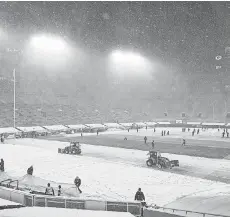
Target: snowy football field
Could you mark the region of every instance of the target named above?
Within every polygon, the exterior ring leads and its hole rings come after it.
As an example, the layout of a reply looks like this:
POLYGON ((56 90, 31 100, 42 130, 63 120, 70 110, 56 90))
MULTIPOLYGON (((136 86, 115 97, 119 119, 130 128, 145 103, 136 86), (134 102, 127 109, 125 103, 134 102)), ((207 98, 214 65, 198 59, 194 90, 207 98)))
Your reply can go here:
MULTIPOLYGON (((147 151, 131 149, 125 149, 117 147, 109 147, 97 145, 82 144, 82 156, 72 156, 57 153, 57 149, 68 145, 68 143, 58 141, 34 139, 19 139, 17 140, 7 140, 6 144, 2 144, 0 157, 4 157, 6 170, 5 176, 11 176, 20 179, 26 174, 26 170, 30 165, 34 165, 34 174, 36 182, 44 189, 47 182, 50 181, 55 189, 60 182, 65 187, 70 189, 74 179, 77 175, 81 177, 83 194, 79 196, 83 198, 93 198, 111 200, 118 200, 133 201, 135 193, 138 187, 142 188, 145 194, 148 204, 155 203, 161 206, 169 204, 183 196, 196 194, 209 191, 224 192, 228 194, 230 186, 219 181, 230 181, 230 161, 226 159, 213 159, 182 155, 178 155, 166 153, 165 156, 171 159, 178 159, 181 167, 173 169, 174 173, 166 170, 162 171, 146 167, 145 163, 147 156, 147 151)), ((142 137, 147 134, 144 130, 138 133, 132 132, 133 136, 137 136, 142 137)), ((127 132, 112 132, 111 136, 118 135, 127 135, 127 132)), ((228 145, 227 140, 212 144, 225 144, 225 149, 228 145)), ((71 135, 73 140, 80 137, 76 135, 71 135)), ((98 137, 108 136, 108 132, 98 137)), ((218 139, 218 135, 212 135, 213 137, 218 139)), ((203 134, 201 139, 206 138, 203 134)), ((2 173, 0 179, 4 178, 2 173)), ((158 136, 154 135, 157 141, 158 136)), ((67 134, 65 137, 71 137, 67 134)), ((91 135, 92 138, 96 135, 91 135)))

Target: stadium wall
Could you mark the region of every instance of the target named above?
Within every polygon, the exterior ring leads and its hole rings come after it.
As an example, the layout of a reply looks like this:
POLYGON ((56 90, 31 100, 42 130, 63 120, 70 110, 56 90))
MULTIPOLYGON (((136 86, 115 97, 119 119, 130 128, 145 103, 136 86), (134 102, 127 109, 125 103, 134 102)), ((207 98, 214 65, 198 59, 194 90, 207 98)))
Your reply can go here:
POLYGON ((88 200, 72 198, 60 197, 52 197, 44 195, 36 195, 17 190, 4 187, 0 186, 0 198, 11 201, 16 202, 28 207, 36 206, 39 207, 51 207, 62 208, 79 209, 96 210, 105 211, 124 212, 128 212, 136 216, 140 216, 141 214, 141 204, 137 202, 128 202, 110 201, 88 200))
MULTIPOLYGON (((181 217, 181 215, 172 214, 158 211, 152 210, 145 210, 144 213, 144 217, 181 217)), ((184 216, 183 214, 182 216, 184 216)))
MULTIPOLYGON (((60 128, 60 126, 65 126, 63 125, 59 125, 58 124, 59 128, 47 129, 47 127, 52 127, 52 124, 51 126, 47 126, 23 127, 11 128, 13 127, 1 128, 0 126, 0 134, 4 134, 7 138, 10 135, 21 135, 22 137, 26 136, 27 137, 34 137, 36 132, 36 136, 44 136, 50 134, 55 134, 66 133, 70 134, 75 133, 94 133, 98 131, 99 132, 110 130, 114 130, 114 127, 107 127, 102 129, 100 126, 98 127, 99 124, 91 124, 92 126, 86 129, 80 128, 82 129, 77 130, 73 127, 66 125, 66 129, 60 128), (42 134, 38 128, 38 127, 41 128, 46 129, 46 133, 42 134), (35 128, 33 129, 31 131, 31 128, 35 128)), ((149 122, 142 122, 124 123, 120 123, 121 127, 116 129, 117 130, 139 129, 161 127, 184 128, 230 128, 230 124, 228 123, 222 123, 198 122, 192 121, 188 122, 183 120, 175 120, 173 121, 149 122)), ((116 123, 111 123, 114 124, 118 124, 116 123)))

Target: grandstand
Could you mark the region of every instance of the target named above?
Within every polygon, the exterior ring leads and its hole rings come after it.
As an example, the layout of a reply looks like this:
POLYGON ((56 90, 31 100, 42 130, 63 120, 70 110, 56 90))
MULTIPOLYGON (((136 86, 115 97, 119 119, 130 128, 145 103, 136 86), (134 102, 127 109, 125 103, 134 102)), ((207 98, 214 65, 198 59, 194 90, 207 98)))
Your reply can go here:
MULTIPOLYGON (((171 93, 172 97, 168 97, 168 93, 163 91, 156 94, 152 91, 150 86, 146 91, 142 86, 139 91, 121 92, 117 89, 109 91, 98 92, 97 86, 91 86, 87 93, 82 89, 76 88, 75 91, 70 90, 64 96, 60 96, 56 90, 54 85, 54 91, 50 90, 43 95, 39 94, 45 89, 43 82, 36 82, 38 88, 36 91, 31 83, 27 90, 20 90, 27 85, 25 81, 21 81, 17 90, 16 101, 16 126, 23 126, 60 124, 95 123, 108 122, 127 122, 135 120, 146 121, 162 119, 170 119, 181 118, 181 113, 185 112, 188 119, 196 120, 216 120, 225 121, 226 107, 223 95, 218 89, 215 77, 205 76, 194 76, 194 81, 191 81, 191 86, 196 83, 196 89, 187 97, 188 93, 178 87, 178 91, 171 93), (77 92, 79 94, 75 97, 72 92, 77 92), (200 119, 197 115, 202 112, 202 116, 200 119), (168 114, 167 118, 164 114, 164 110, 168 114), (90 100, 93 94, 94 101, 90 100), (134 101, 132 96, 135 96, 134 101)), ((1 91, 0 114, 0 122, 2 127, 13 126, 13 121, 12 117, 13 113, 13 91, 9 89, 14 87, 10 84, 1 85, 6 81, 2 80, 0 87, 1 91)), ((47 84, 46 89, 52 84, 47 84)), ((70 79, 70 84, 74 85, 70 79)), ((62 91, 61 83, 59 87, 62 91)))
MULTIPOLYGON (((11 141, 12 136, 33 137, 27 144, 19 145, 24 139, 16 139, 10 144, 2 145, 2 155, 8 156, 8 149, 18 153, 26 153, 38 137, 52 141, 59 140, 81 139, 85 143, 101 145, 101 134, 92 136, 95 130, 107 131, 106 125, 112 132, 101 133, 104 137, 104 144, 116 147, 120 144, 125 144, 124 148, 140 147, 141 138, 133 135, 133 141, 130 137, 139 127, 144 129, 142 137, 149 130, 151 137, 155 127, 170 128, 176 127, 177 134, 173 134, 174 129, 170 129, 170 135, 173 139, 169 146, 162 141, 161 149, 166 152, 171 149, 174 154, 185 154, 183 165, 187 160, 187 153, 204 158, 226 157, 224 164, 228 165, 229 148, 225 138, 221 138, 222 128, 227 131, 229 127, 227 116, 229 105, 230 77, 228 73, 230 66, 226 50, 230 46, 229 35, 229 8, 227 3, 205 2, 177 3, 173 2, 147 3, 115 3, 115 6, 109 3, 79 3, 16 3, 0 3, 0 65, 0 134, 11 141), (181 134, 180 127, 191 128, 218 128, 205 135, 205 130, 195 136, 202 139, 209 137, 202 148, 196 146, 201 141, 193 139, 187 131, 181 134), (117 50, 125 53, 122 58, 130 53, 142 58, 127 61, 130 68, 117 63, 111 63, 109 58, 117 50), (36 43, 37 51, 31 44, 34 38, 38 38, 41 31, 44 38, 53 39, 43 44, 36 43), (190 139, 190 147, 182 149, 179 143, 181 137, 190 139), (221 147, 209 148, 213 137, 221 147), (151 65, 140 67, 136 63, 144 60, 151 65), (136 129, 128 134, 128 139, 124 140, 126 129, 136 129), (61 50, 62 43, 56 44, 52 41, 65 42, 66 48, 61 50), (28 149, 23 152, 17 152, 17 148, 28 149), (121 135, 116 135, 116 130, 121 130, 121 135), (13 117, 14 111, 16 115, 16 126, 13 117), (220 60, 215 59, 217 55, 222 56, 220 60), (17 73, 13 79, 13 71, 17 73), (6 149, 3 155, 3 145, 6 149), (213 123, 203 124, 207 121, 213 123)), ((229 213, 226 203, 229 202, 228 195, 223 199, 220 195, 210 194, 215 198, 210 203, 221 202, 225 208, 199 206, 211 196, 204 194, 181 197, 156 212, 156 216, 169 216, 163 209, 168 209, 173 212, 177 208, 185 215, 189 212, 205 216, 207 212, 216 212, 212 215, 229 213)), ((30 194, 27 199, 18 190, 13 190, 0 186, 1 197, 17 202, 26 206, 36 206, 72 208, 72 203, 79 204, 62 197, 59 201, 30 194)), ((100 217, 116 214, 107 213, 108 209, 126 212, 123 216, 131 216, 129 202, 122 202, 118 205, 107 201, 95 201, 86 200, 79 202, 88 210, 103 206, 104 213, 99 213, 100 217)), ((220 177, 210 174, 210 180, 223 180, 229 182, 228 176, 222 176, 227 171, 222 168, 220 177)), ((193 171, 184 171, 185 176, 192 175, 203 178, 204 174, 194 167, 193 171)), ((95 212, 75 212, 71 210, 68 215, 95 216, 95 212)), ((54 143, 52 152, 43 152, 61 159, 69 156, 59 156, 54 143)), ((20 215, 24 216, 31 211, 31 208, 20 208, 20 215)), ((5 211, 6 216, 15 216, 15 210, 5 211)), ((154 214, 148 209, 146 217, 151 216, 154 214)), ((138 204, 136 214, 140 212, 140 202, 138 204)), ((66 166, 71 162, 68 157, 66 166)), ((51 211, 55 217, 57 211, 51 211)), ((113 159, 116 166, 118 159, 113 159)), ((67 210, 60 210, 60 215, 67 210)), ((48 209, 40 209, 45 213, 48 209)), ((16 164, 11 163, 11 169, 16 164)), ((144 146, 145 151, 150 147, 144 146)), ((141 171, 148 171, 145 167, 141 171)), ((8 159, 7 168, 10 163, 8 159)))
MULTIPOLYGON (((129 122, 134 120, 147 121, 161 119, 180 118, 183 111, 188 118, 203 120, 219 120, 224 121, 227 110, 229 106, 228 94, 224 87, 230 83, 227 74, 228 64, 224 63, 224 70, 222 74, 215 70, 215 55, 223 55, 226 44, 224 30, 229 24, 224 21, 228 18, 222 15, 227 12, 225 3, 205 2, 207 3, 192 3, 187 5, 180 3, 163 3, 154 5, 154 7, 170 11, 168 18, 167 25, 171 26, 170 21, 172 15, 176 19, 178 15, 182 16, 181 10, 185 12, 183 16, 193 17, 202 15, 203 21, 200 26, 193 20, 186 28, 175 25, 170 31, 175 44, 189 48, 190 52, 185 51, 180 54, 174 50, 164 51, 163 47, 159 52, 165 55, 169 64, 159 60, 159 66, 150 78, 137 81, 126 81, 113 80, 107 69, 104 57, 98 50, 90 56, 91 50, 87 50, 85 56, 77 56, 74 64, 73 62, 64 69, 47 68, 46 63, 42 66, 37 63, 25 59, 22 54, 24 50, 23 45, 16 42, 27 36, 19 31, 17 35, 12 34, 8 41, 4 40, 0 47, 1 51, 0 94, 0 126, 13 126, 13 89, 12 76, 13 68, 16 68, 16 126, 62 124, 117 122, 129 122), (198 35, 188 39, 181 45, 181 37, 178 32, 182 35, 188 34, 191 30, 198 35), (215 32, 221 32, 218 39, 209 36, 213 33, 213 27, 215 32), (207 39, 201 38, 206 34, 210 34, 207 39), (202 119, 197 117, 198 113, 202 113, 202 119), (207 27, 205 33, 202 25, 207 27), (168 114, 167 118, 163 112, 168 114), (85 58, 89 54, 89 59, 85 58)), ((35 5, 31 8, 24 4, 14 4, 15 10, 23 9, 23 13, 43 26, 47 21, 41 21, 38 16, 32 15, 34 10, 41 14, 42 6, 35 5)), ((169 29, 161 23, 162 17, 157 8, 155 18, 163 32, 168 35, 169 29)), ((10 30, 11 23, 7 23, 9 14, 6 13, 2 19, 10 30)), ((80 22, 87 23, 87 19, 80 22)), ((86 7, 83 3, 80 7, 86 7)), ((63 21, 69 18, 63 17, 63 21)), ((171 45, 169 40, 167 47, 171 45)), ((126 4, 120 7, 127 7, 126 4)), ((5 10, 8 5, 4 5, 5 10)), ((152 48, 151 52, 157 48, 152 48)))

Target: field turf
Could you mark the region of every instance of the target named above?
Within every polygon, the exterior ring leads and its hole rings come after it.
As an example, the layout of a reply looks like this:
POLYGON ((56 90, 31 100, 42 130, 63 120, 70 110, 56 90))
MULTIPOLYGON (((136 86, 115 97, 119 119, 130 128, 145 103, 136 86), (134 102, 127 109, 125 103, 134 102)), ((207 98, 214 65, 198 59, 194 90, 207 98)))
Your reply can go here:
POLYGON ((177 138, 173 138, 167 137, 163 138, 159 138, 148 137, 148 142, 145 144, 142 137, 132 135, 128 136, 128 140, 124 141, 124 135, 114 134, 102 134, 98 136, 96 135, 87 136, 87 133, 82 137, 77 136, 75 137, 69 137, 71 138, 60 136, 54 136, 48 137, 49 140, 68 141, 78 141, 81 143, 104 146, 115 147, 130 149, 134 149, 148 151, 151 147, 151 142, 153 138, 155 141, 155 149, 163 153, 167 153, 185 155, 191 156, 212 158, 221 159, 226 158, 230 153, 230 144, 228 148, 228 143, 224 142, 224 143, 219 141, 201 140, 189 139, 185 141, 189 144, 183 147, 181 145, 181 140, 177 138))

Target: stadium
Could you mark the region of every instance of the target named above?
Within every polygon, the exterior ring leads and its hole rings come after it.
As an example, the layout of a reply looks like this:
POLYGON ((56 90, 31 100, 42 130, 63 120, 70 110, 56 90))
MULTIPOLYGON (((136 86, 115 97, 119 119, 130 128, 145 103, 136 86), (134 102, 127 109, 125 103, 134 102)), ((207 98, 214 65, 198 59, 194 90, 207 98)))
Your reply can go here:
POLYGON ((146 217, 201 216, 230 216, 230 188, 229 101, 229 41, 228 37, 229 21, 229 7, 227 2, 68 2, 0 2, 0 60, 1 64, 0 77, 0 133, 1 137, 0 150, 0 216, 58 216, 121 217, 142 216, 146 217), (135 195, 140 187, 145 199, 138 199, 135 195), (77 176, 82 181, 78 187, 74 180, 77 176), (47 189, 53 189, 54 195, 47 194, 47 189))

